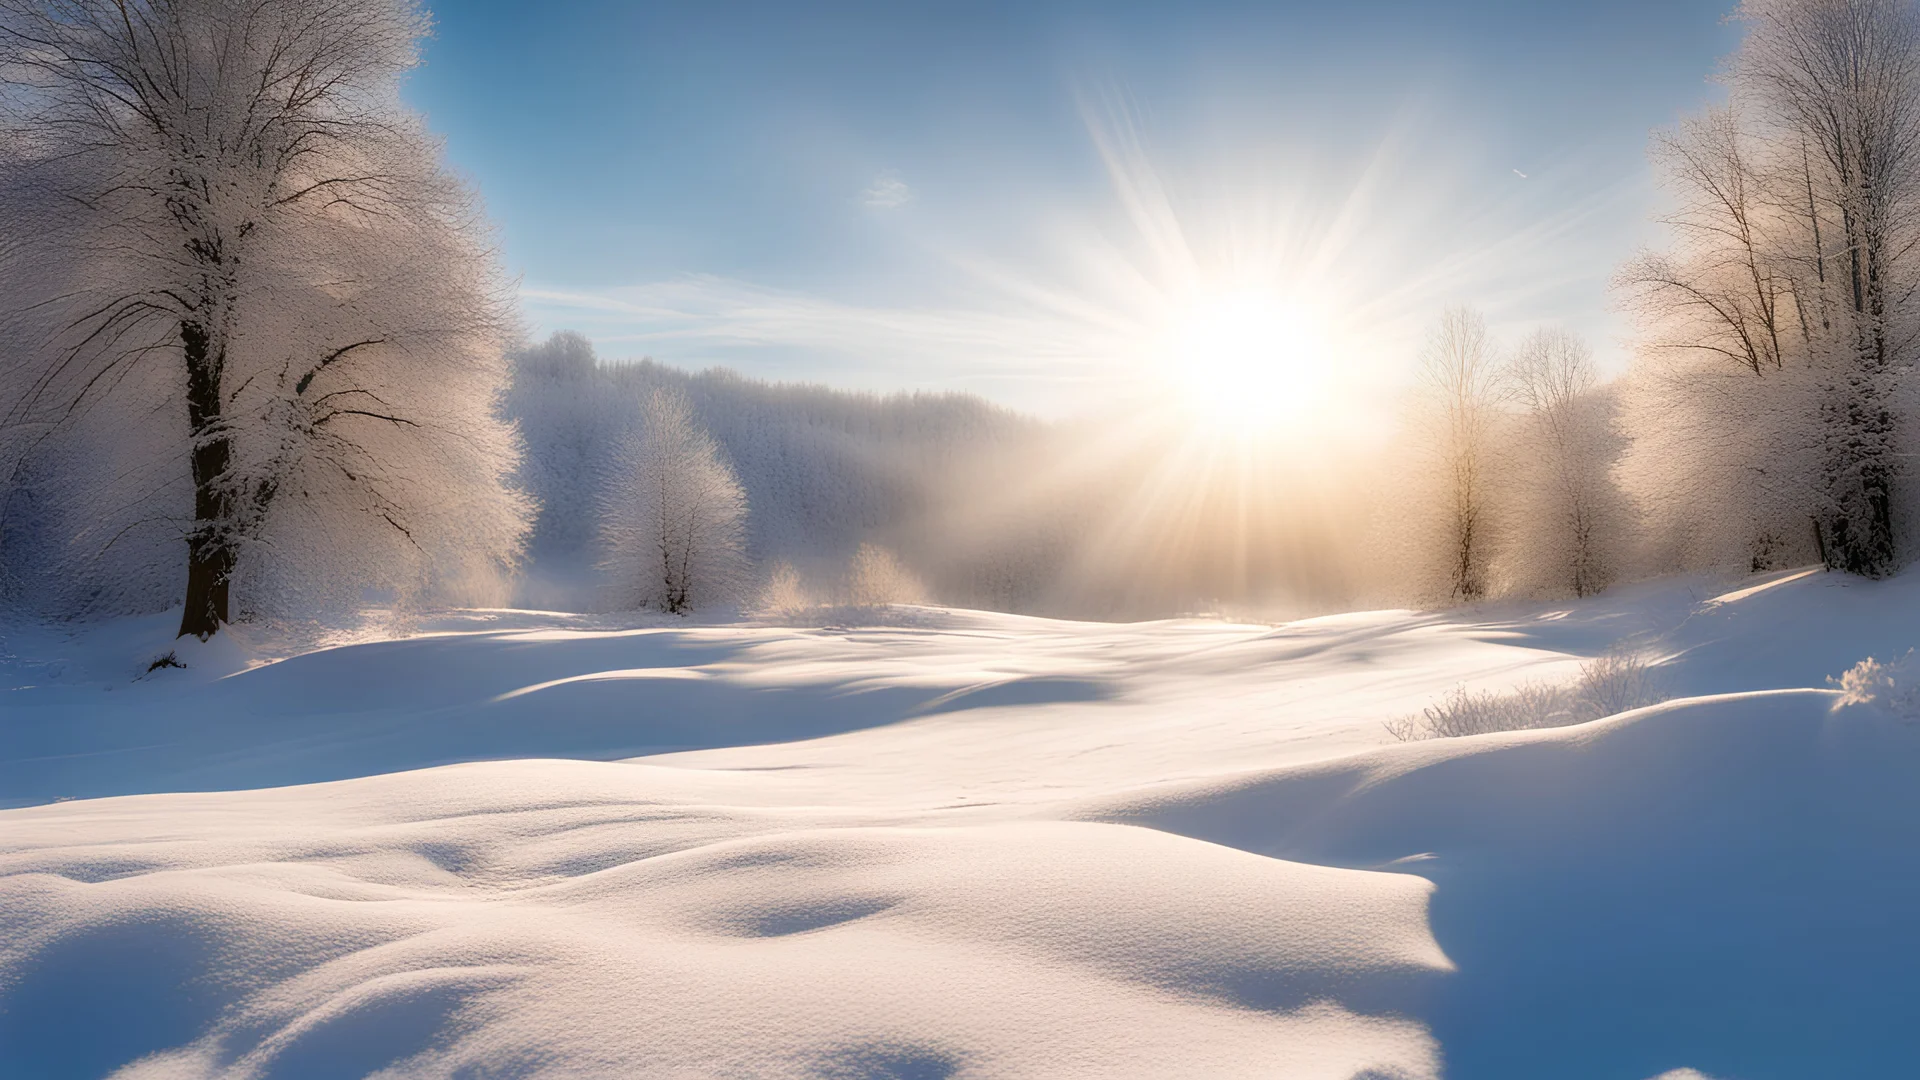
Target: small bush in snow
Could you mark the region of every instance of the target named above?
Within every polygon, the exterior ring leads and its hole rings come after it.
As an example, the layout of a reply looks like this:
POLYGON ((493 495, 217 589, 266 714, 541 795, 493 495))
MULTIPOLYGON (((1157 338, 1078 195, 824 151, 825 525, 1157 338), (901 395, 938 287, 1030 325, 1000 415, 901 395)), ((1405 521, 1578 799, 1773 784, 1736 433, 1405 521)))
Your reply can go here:
POLYGON ((1530 682, 1505 695, 1489 691, 1472 692, 1463 687, 1455 688, 1419 714, 1388 722, 1388 731, 1402 741, 1469 736, 1499 731, 1518 730, 1575 723, 1567 706, 1570 695, 1565 688, 1530 682))
POLYGON ((763 617, 780 618, 791 618, 818 607, 819 603, 806 587, 797 570, 788 562, 783 560, 774 564, 768 579, 759 592, 754 605, 755 612, 763 617))
POLYGON ((1582 664, 1579 680, 1574 688, 1574 711, 1582 718, 1578 722, 1608 716, 1657 703, 1665 699, 1643 655, 1625 650, 1613 649, 1582 664))
POLYGON ((1914 675, 1914 652, 1910 651, 1892 664, 1883 663, 1871 657, 1862 660, 1837 679, 1830 678, 1829 683, 1842 691, 1840 706, 1878 704, 1897 715, 1911 719, 1920 717, 1920 681, 1914 675))
POLYGON ((920 580, 904 567, 890 551, 870 543, 861 545, 851 560, 848 575, 848 602, 851 607, 863 609, 877 608, 895 604, 914 604, 926 601, 926 591, 920 580))
POLYGON ((1653 704, 1665 699, 1643 656, 1617 648, 1583 663, 1579 678, 1568 687, 1529 682, 1505 694, 1488 691, 1472 692, 1461 686, 1418 713, 1386 722, 1387 731, 1400 741, 1458 737, 1505 731, 1567 726, 1582 723, 1653 704))

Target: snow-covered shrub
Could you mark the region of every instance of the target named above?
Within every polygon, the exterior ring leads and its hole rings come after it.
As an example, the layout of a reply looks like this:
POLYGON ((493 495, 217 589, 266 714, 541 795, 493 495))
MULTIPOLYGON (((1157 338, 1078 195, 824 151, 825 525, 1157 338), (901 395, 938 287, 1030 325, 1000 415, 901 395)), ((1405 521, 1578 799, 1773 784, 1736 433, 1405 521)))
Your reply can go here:
POLYGON ((1506 694, 1489 691, 1473 692, 1458 686, 1418 714, 1396 719, 1387 723, 1388 731, 1401 741, 1469 736, 1494 732, 1576 724, 1570 709, 1571 695, 1566 689, 1540 683, 1527 683, 1506 694))
POLYGON ((774 564, 752 607, 762 617, 781 619, 792 618, 819 606, 818 601, 806 586, 799 573, 790 562, 782 560, 774 564))
POLYGON ((1644 655, 1636 651, 1615 648, 1582 664, 1579 679, 1574 688, 1574 710, 1582 722, 1607 716, 1658 703, 1666 698, 1644 655))
POLYGON ((1570 726, 1658 703, 1666 699, 1642 654, 1615 648, 1582 664, 1578 679, 1570 685, 1560 686, 1536 682, 1526 683, 1506 693, 1455 688, 1420 713, 1387 721, 1387 731, 1400 741, 1469 736, 1504 731, 1570 726))
POLYGON ((1842 691, 1840 706, 1877 704, 1895 714, 1909 719, 1920 718, 1920 674, 1916 673, 1914 651, 1909 652, 1889 665, 1871 657, 1862 660, 1837 679, 1830 678, 1829 683, 1842 691))
POLYGON ((887 549, 869 543, 861 545, 854 555, 848 570, 847 597, 850 606, 863 609, 883 607, 888 605, 923 603, 926 598, 926 591, 922 583, 887 549))

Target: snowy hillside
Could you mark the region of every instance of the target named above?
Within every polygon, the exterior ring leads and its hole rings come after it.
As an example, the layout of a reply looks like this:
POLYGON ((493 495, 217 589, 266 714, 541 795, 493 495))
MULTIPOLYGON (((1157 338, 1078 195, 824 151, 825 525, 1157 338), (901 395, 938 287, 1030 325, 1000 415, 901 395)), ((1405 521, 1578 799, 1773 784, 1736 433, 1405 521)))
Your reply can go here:
POLYGON ((0 657, 0 933, 0 1076, 186 1078, 393 1076, 824 1077, 1693 1077, 1891 1076, 1909 1067, 1920 943, 1920 729, 1879 704, 1842 707, 1827 677, 1920 644, 1920 574, 1882 582, 1806 574, 1642 586, 1565 607, 1342 615, 1274 628, 1191 621, 1106 626, 910 608, 873 627, 629 626, 530 612, 462 612, 408 639, 344 645, 263 664, 238 643, 137 678, 169 638, 167 620, 124 622, 80 636, 16 627, 0 657), (1673 702, 1578 727, 1400 744, 1382 726, 1449 691, 1571 678, 1581 660, 1624 641, 1650 651, 1673 702))

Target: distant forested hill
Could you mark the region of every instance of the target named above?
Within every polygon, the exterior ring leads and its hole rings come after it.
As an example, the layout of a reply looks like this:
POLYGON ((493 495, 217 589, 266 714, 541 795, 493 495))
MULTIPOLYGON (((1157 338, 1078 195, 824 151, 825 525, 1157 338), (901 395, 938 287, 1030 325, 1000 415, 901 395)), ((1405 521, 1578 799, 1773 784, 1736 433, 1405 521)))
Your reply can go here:
POLYGON ((678 389, 724 452, 748 495, 748 555, 762 568, 784 559, 814 581, 828 583, 864 541, 886 545, 950 601, 1017 609, 1055 569, 1042 549, 1017 530, 996 530, 990 544, 962 544, 962 531, 942 524, 955 506, 977 502, 968 493, 1013 458, 1031 459, 1048 433, 1047 425, 972 396, 959 394, 868 394, 803 384, 771 384, 719 369, 694 374, 648 361, 601 363, 586 338, 564 331, 517 354, 505 411, 519 426, 527 451, 521 482, 540 502, 521 602, 566 608, 594 606, 597 511, 612 479, 608 469, 621 442, 635 434, 642 404, 655 388, 678 389))

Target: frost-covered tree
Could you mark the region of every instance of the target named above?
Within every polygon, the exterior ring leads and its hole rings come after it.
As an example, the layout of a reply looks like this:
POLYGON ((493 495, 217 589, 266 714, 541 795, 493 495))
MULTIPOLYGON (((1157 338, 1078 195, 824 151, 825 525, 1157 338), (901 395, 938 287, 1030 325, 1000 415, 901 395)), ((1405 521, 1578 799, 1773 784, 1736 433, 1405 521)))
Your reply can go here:
MULTIPOLYGON (((1660 145, 1660 160, 1679 201, 1671 250, 1635 261, 1623 276, 1646 325, 1646 358, 1636 377, 1635 450, 1627 475, 1658 504, 1663 492, 1698 493, 1708 505, 1668 497, 1670 527, 1684 537, 1732 521, 1756 567, 1785 550, 1815 548, 1829 567, 1872 576, 1890 573, 1901 561, 1903 463, 1909 453, 1920 275, 1920 15, 1909 0, 1748 0, 1739 11, 1749 30, 1729 69, 1730 105, 1686 125, 1660 145)), ((1710 537, 1706 547, 1725 562, 1728 544, 1710 537)))
POLYGON ((643 410, 638 433, 628 440, 615 470, 616 482, 607 497, 602 527, 606 571, 615 605, 622 608, 652 608, 676 614, 739 598, 748 581, 745 539, 746 498, 740 485, 710 436, 696 424, 684 395, 656 389, 643 410))
POLYGON ((1643 329, 1640 353, 1622 399, 1633 440, 1621 472, 1653 529, 1654 568, 1739 563, 1760 571, 1813 555, 1808 529, 1819 468, 1808 430, 1810 365, 1815 336, 1830 329, 1819 311, 1820 238, 1805 154, 1790 150, 1784 155, 1732 106, 1711 108, 1655 138, 1653 157, 1675 206, 1660 219, 1670 235, 1667 249, 1644 254, 1623 268, 1619 281, 1643 329), (1814 254, 1808 275, 1795 254, 1814 254))
POLYGON ((1431 333, 1421 356, 1420 376, 1428 428, 1427 442, 1437 522, 1431 541, 1443 564, 1449 598, 1468 603, 1485 597, 1489 590, 1487 570, 1492 550, 1490 503, 1493 464, 1492 443, 1502 390, 1499 364, 1483 318, 1470 308, 1458 307, 1445 311, 1431 333))
POLYGON ((5 342, 0 381, 8 520, 0 530, 10 562, 30 561, 63 606, 149 606, 166 591, 186 601, 180 633, 207 637, 242 610, 306 610, 328 598, 358 599, 363 589, 465 589, 496 578, 517 554, 527 508, 503 483, 517 456, 511 428, 494 416, 511 308, 471 194, 442 167, 438 145, 398 95, 428 21, 411 0, 0 0, 0 229, 0 300, 5 342))
POLYGON ((1542 328, 1523 340, 1506 369, 1514 401, 1523 409, 1510 453, 1520 509, 1516 515, 1513 576, 1519 586, 1587 596, 1598 592, 1613 580, 1622 512, 1609 471, 1617 455, 1608 402, 1600 395, 1590 348, 1575 334, 1564 329, 1542 328))
POLYGON ((1871 576, 1889 573, 1898 565, 1894 503, 1902 454, 1897 431, 1901 377, 1915 357, 1915 293, 1920 287, 1920 39, 1920 14, 1909 0, 1748 0, 1741 11, 1753 27, 1734 68, 1742 90, 1782 133, 1792 132, 1807 149, 1802 164, 1811 193, 1807 232, 1821 234, 1810 253, 1816 274, 1812 289, 1823 332, 1816 341, 1820 466, 1818 511, 1829 566, 1871 576))

